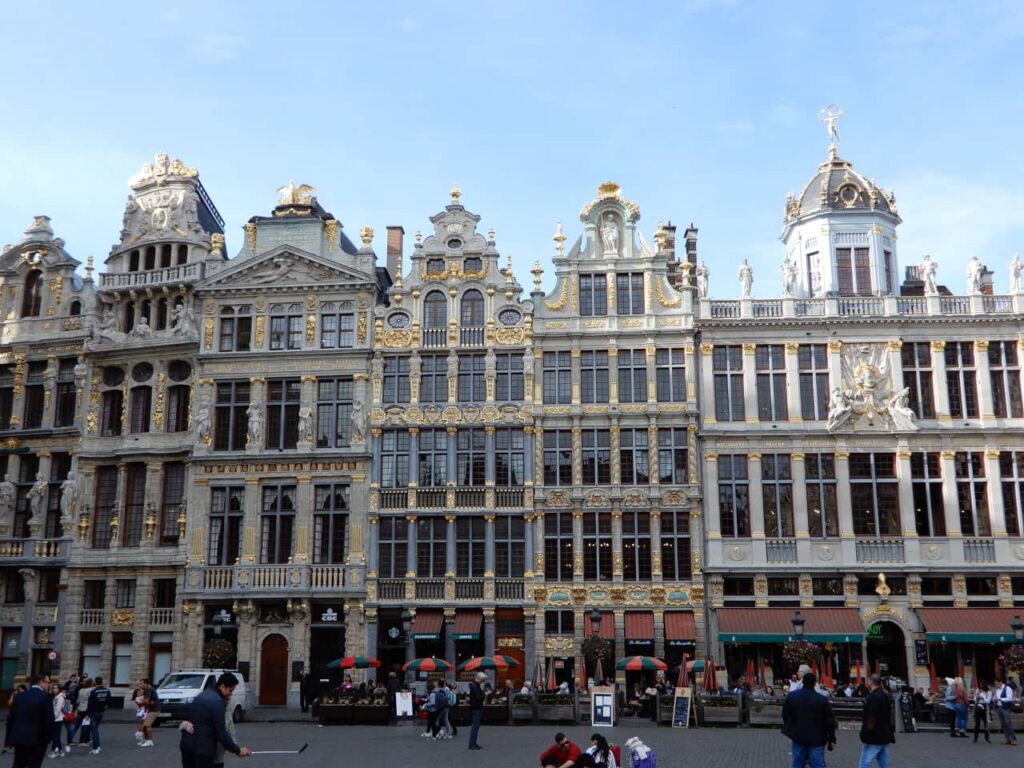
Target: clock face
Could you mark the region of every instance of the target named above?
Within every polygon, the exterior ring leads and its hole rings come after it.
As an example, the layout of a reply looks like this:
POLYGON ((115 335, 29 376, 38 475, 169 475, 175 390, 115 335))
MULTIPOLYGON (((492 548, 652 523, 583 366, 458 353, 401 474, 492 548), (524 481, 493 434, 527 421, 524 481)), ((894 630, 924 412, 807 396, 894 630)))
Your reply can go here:
POLYGON ((389 637, 393 640, 398 638, 401 634, 400 630, 396 627, 391 627, 387 633, 389 637))
POLYGON ((520 322, 521 316, 518 311, 511 309, 506 309, 501 312, 499 316, 500 322, 504 325, 515 325, 520 322))

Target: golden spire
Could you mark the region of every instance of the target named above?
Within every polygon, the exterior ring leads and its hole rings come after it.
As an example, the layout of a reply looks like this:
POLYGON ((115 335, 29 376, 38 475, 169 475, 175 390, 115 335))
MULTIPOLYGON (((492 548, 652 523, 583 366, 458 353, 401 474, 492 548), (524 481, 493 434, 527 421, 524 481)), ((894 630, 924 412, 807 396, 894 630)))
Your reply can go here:
POLYGON ((564 234, 561 222, 559 220, 556 227, 556 232, 553 238, 556 244, 556 256, 560 257, 563 256, 564 248, 564 242, 567 238, 564 234))
POLYGON ((453 203, 458 204, 462 195, 461 190, 456 186, 450 190, 450 197, 453 203))
POLYGON ((365 226, 360 229, 360 236, 365 248, 370 248, 374 237, 374 232, 373 227, 365 226))

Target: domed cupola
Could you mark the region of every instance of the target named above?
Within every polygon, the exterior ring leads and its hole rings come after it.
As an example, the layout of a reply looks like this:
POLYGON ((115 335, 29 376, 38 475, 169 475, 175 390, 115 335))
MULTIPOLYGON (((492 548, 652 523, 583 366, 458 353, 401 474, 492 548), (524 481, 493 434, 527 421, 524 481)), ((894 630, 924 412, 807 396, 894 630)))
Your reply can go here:
POLYGON ((787 195, 782 236, 787 260, 795 262, 799 271, 797 295, 804 297, 839 296, 879 296, 895 293, 897 271, 895 230, 900 222, 893 193, 887 192, 856 170, 851 163, 839 156, 836 123, 842 112, 827 107, 822 113, 822 120, 828 124, 830 138, 829 155, 797 196, 787 195))

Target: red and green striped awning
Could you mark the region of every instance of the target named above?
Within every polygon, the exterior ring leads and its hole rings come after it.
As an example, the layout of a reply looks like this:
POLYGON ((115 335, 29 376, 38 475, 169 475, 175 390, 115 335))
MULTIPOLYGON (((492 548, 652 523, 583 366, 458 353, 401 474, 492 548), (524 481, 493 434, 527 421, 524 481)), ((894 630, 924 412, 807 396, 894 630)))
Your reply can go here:
POLYGON ((665 640, 670 641, 683 641, 694 642, 696 638, 696 630, 694 617, 692 611, 665 611, 664 616, 665 640))
POLYGON ((655 637, 654 630, 654 621, 653 612, 645 611, 631 611, 625 613, 625 640, 628 642, 653 642, 655 637))
POLYGON ((456 613, 452 636, 454 640, 478 640, 480 636, 482 621, 482 613, 479 611, 458 611, 456 613))
POLYGON ((419 609, 416 613, 412 621, 412 635, 414 639, 421 640, 435 640, 440 639, 440 634, 443 627, 443 612, 440 610, 419 609))
MULTIPOLYGON (((601 620, 598 630, 599 639, 615 641, 615 628, 614 613, 611 611, 603 611, 601 620)), ((591 628, 589 614, 586 614, 586 634, 589 635, 591 628)))
POLYGON ((1006 608, 945 607, 941 608, 918 608, 917 613, 923 624, 930 642, 972 642, 1005 643, 1013 642, 1014 636, 1011 627, 1015 615, 1021 615, 1020 608, 1006 608))
MULTIPOLYGON (((795 639, 792 621, 795 610, 787 608, 722 608, 717 611, 719 623, 719 640, 725 642, 788 642, 795 639)), ((855 608, 801 608, 800 612, 805 621, 803 638, 813 642, 824 642, 859 643, 863 639, 864 629, 855 608)))

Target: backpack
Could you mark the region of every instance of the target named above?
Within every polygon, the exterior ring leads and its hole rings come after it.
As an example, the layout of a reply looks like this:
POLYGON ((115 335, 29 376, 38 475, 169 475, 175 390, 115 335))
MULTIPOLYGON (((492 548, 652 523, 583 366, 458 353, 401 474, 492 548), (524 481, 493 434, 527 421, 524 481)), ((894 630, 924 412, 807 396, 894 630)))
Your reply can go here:
POLYGON ((457 697, 455 692, 450 689, 447 689, 447 694, 448 702, 449 706, 455 706, 457 703, 457 697))
POLYGON ((70 699, 66 697, 63 703, 61 710, 61 714, 65 716, 73 712, 73 707, 72 703, 70 699))
POLYGON ((435 707, 435 711, 439 712, 447 708, 449 704, 449 698, 445 688, 440 688, 435 690, 433 695, 435 707))

